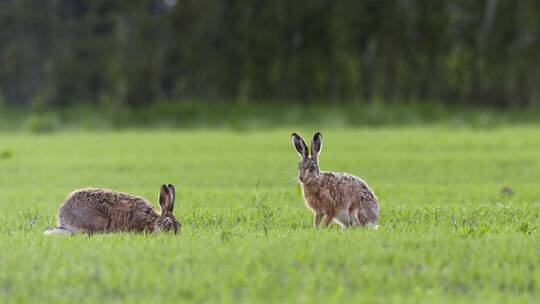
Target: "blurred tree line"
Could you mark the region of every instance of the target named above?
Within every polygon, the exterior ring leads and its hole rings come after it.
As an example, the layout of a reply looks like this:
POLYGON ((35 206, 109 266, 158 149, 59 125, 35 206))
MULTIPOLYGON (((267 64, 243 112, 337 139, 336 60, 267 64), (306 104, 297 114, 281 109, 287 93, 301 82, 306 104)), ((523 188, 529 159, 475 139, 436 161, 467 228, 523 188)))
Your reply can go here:
POLYGON ((61 106, 83 103, 109 105, 144 105, 161 100, 231 100, 249 103, 277 100, 330 103, 381 100, 391 103, 412 100, 517 106, 540 103, 540 1, 536 0, 365 0, 294 0, 138 0, 126 1, 92 0, 0 0, 0 101, 10 104, 45 106, 61 106))

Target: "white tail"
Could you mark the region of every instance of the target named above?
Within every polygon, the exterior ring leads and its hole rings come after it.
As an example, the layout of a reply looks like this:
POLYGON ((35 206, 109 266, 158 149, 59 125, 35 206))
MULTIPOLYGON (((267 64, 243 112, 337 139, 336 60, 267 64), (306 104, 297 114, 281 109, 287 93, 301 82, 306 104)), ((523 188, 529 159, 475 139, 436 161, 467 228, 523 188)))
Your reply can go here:
POLYGON ((43 232, 46 235, 73 235, 73 232, 65 228, 61 227, 58 227, 56 228, 49 229, 43 232))
POLYGON ((379 229, 379 225, 375 224, 373 224, 369 223, 368 225, 367 223, 367 227, 374 230, 378 230, 379 229))

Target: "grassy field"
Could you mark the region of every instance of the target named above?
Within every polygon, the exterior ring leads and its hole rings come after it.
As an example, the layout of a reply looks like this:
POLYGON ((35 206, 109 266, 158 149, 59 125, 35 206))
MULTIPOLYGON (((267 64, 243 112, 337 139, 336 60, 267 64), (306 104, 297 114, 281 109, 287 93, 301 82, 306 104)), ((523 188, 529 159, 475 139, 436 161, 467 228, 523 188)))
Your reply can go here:
MULTIPOLYGON (((427 127, 322 130, 324 141, 320 162, 323 170, 347 171, 366 179, 381 199, 380 230, 354 229, 343 231, 336 225, 322 231, 311 228, 312 216, 304 204, 295 178, 298 158, 290 141, 291 130, 244 132, 222 131, 157 131, 85 132, 32 135, 22 133, 0 135, 0 302, 103 302, 285 302, 292 303, 365 302, 369 303, 468 302, 537 302, 540 285, 540 127, 515 126, 482 130, 427 127), (42 232, 55 224, 57 206, 71 190, 87 186, 105 187, 144 196, 156 206, 159 186, 164 183, 175 183, 178 193, 175 213, 184 226, 180 235, 132 235, 128 234, 63 237, 45 237, 42 232), (513 195, 501 193, 502 187, 511 187, 513 195)), ((315 130, 296 130, 307 136, 315 130)))

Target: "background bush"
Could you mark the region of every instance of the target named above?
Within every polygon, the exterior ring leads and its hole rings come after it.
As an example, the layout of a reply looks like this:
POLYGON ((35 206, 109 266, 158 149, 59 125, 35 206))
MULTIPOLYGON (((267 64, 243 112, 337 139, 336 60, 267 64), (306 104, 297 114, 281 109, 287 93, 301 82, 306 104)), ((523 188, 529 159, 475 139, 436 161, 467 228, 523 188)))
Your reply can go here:
POLYGON ((145 1, 69 0, 0 0, 0 99, 5 103, 43 107, 79 104, 97 104, 110 108, 122 106, 145 105, 163 100, 211 102, 223 99, 240 103, 253 103, 276 100, 310 103, 366 102, 380 100, 391 103, 415 100, 451 103, 521 106, 539 103, 540 63, 540 2, 535 0, 495 0, 479 1, 457 0, 370 0, 364 1, 286 0, 227 0, 149 0, 145 1))

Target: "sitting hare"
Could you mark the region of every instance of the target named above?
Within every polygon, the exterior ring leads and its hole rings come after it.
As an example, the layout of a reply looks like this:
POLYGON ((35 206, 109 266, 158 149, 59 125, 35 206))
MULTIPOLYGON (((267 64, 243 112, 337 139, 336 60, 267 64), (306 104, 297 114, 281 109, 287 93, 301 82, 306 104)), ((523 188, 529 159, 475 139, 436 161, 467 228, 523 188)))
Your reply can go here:
POLYGON ((58 213, 58 223, 59 227, 45 231, 47 235, 67 233, 72 234, 79 232, 92 233, 127 232, 145 232, 172 231, 177 233, 181 226, 179 222, 173 215, 175 196, 175 187, 171 185, 162 185, 160 190, 159 201, 161 213, 156 212, 150 203, 144 198, 110 190, 90 188, 73 191, 66 199, 60 207, 58 213))
POLYGON ((328 226, 333 220, 344 228, 357 225, 378 227, 376 225, 379 213, 378 201, 374 193, 364 181, 352 175, 344 173, 324 172, 320 172, 318 164, 318 157, 321 151, 322 143, 322 134, 318 132, 314 134, 311 146, 311 157, 309 154, 308 148, 301 136, 295 133, 292 134, 293 143, 301 158, 299 165, 299 180, 302 186, 303 194, 306 204, 314 213, 314 226, 319 227, 323 216, 326 215, 325 226, 328 226))

